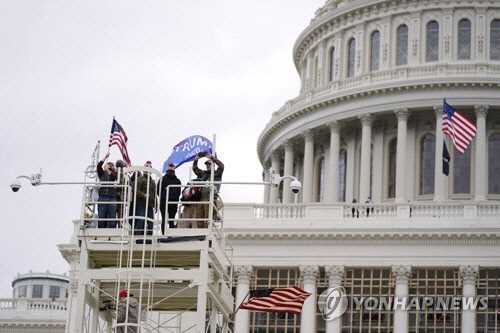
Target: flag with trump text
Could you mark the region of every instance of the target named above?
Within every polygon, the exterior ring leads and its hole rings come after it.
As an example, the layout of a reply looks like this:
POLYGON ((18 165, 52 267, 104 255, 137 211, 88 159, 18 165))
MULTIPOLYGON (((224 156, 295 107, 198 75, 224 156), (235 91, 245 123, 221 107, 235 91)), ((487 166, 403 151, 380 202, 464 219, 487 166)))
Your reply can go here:
POLYGON ((129 165, 131 164, 127 149, 127 143, 128 139, 126 134, 124 130, 120 124, 114 119, 113 120, 109 143, 109 147, 116 145, 119 149, 121 153, 123 160, 129 165))
POLYGON ((254 311, 268 312, 287 313, 300 314, 304 302, 311 294, 296 286, 290 287, 280 287, 267 289, 251 290, 249 300, 241 305, 239 309, 244 309, 254 311))
POLYGON ((456 110, 443 99, 443 119, 442 126, 444 134, 450 136, 452 140, 454 145, 460 154, 463 154, 470 144, 475 135, 477 130, 476 125, 469 120, 464 116, 456 110))
POLYGON ((166 172, 168 166, 171 162, 176 168, 183 164, 187 162, 193 161, 198 153, 203 152, 209 152, 213 155, 213 146, 212 142, 208 139, 200 135, 193 135, 183 140, 173 147, 171 155, 168 158, 164 163, 163 172, 166 172))

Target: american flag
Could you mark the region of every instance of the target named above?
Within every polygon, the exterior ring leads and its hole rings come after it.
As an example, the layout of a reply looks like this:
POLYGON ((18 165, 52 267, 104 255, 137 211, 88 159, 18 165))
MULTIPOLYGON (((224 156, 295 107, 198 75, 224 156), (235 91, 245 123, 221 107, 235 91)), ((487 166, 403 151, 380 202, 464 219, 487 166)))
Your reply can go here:
POLYGON ((122 155, 123 159, 126 163, 130 165, 130 159, 128 154, 127 147, 126 147, 128 139, 126 134, 124 130, 118 122, 114 119, 113 120, 110 137, 109 146, 110 147, 113 145, 117 145, 122 155))
POLYGON ((457 111, 444 100, 443 103, 443 132, 451 137, 454 144, 460 154, 463 154, 476 134, 477 129, 475 125, 469 120, 457 111))
POLYGON ((311 294, 296 286, 291 287, 275 288, 255 290, 251 290, 249 300, 241 305, 240 308, 249 310, 267 312, 271 312, 300 314, 305 299, 311 295, 311 294))

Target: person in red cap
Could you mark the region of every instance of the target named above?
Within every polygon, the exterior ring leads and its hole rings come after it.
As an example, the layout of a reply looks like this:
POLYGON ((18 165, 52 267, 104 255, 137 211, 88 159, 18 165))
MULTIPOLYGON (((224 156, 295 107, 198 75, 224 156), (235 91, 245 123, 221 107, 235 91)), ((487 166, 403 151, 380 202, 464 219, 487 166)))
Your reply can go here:
MULTIPOLYGON (((112 318, 116 319, 117 324, 128 323, 134 324, 138 324, 139 312, 139 304, 137 300, 131 295, 129 295, 128 290, 121 290, 119 293, 119 300, 116 311, 109 309, 107 310, 112 318)), ((138 333, 138 325, 132 325, 130 326, 117 326, 116 333, 138 333)))

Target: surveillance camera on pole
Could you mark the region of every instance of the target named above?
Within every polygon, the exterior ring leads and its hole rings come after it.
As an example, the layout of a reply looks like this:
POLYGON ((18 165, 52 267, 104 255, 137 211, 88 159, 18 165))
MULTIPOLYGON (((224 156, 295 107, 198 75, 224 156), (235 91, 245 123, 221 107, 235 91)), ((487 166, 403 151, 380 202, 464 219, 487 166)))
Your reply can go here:
POLYGON ((298 179, 293 176, 287 175, 281 176, 277 173, 275 171, 273 168, 270 168, 268 172, 269 172, 269 176, 271 185, 275 187, 278 187, 281 182, 286 179, 291 179, 290 187, 291 191, 295 194, 299 193, 301 189, 301 183, 298 179))

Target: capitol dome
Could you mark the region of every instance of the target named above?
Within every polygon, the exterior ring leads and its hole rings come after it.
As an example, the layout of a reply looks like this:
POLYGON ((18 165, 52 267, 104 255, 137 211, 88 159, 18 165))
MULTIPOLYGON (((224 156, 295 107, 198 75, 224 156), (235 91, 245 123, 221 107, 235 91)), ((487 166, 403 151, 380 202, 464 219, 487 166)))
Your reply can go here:
POLYGON ((267 203, 318 202, 375 202, 419 200, 483 200, 500 198, 500 177, 495 177, 500 167, 499 147, 500 143, 500 60, 500 2, 494 1, 329 1, 316 14, 310 24, 298 37, 293 50, 293 57, 301 82, 300 94, 275 112, 258 139, 258 154, 265 169, 270 167, 298 177, 303 181, 302 195, 296 200, 289 190, 272 190, 264 196, 267 203), (477 135, 470 148, 461 156, 448 144, 451 155, 450 177, 442 177, 442 140, 441 121, 443 98, 478 126, 477 135))
POLYGON ((500 300, 500 39, 500 1, 372 0, 328 0, 315 14, 308 27, 299 35, 293 48, 293 59, 302 84, 299 94, 274 112, 258 139, 257 149, 266 182, 276 178, 266 171, 271 168, 281 175, 294 176, 303 183, 299 194, 292 194, 289 177, 280 187, 266 186, 263 204, 225 204, 225 229, 234 248, 235 273, 237 278, 236 305, 252 290, 297 285, 311 294, 302 307, 301 315, 280 315, 240 311, 235 316, 235 333, 285 332, 324 333, 359 332, 453 332, 457 333, 500 332, 500 300), (443 104, 444 99, 477 126, 477 132, 464 154, 460 155, 442 129, 443 104), (420 303, 423 299, 442 300, 451 298, 486 300, 486 307, 441 310, 436 306, 399 309, 359 305, 362 299, 374 301, 405 299, 420 303), (328 321, 318 306, 317 295, 341 286, 346 294, 348 306, 341 317, 328 321), (443 150, 445 142, 450 155, 449 176, 443 175, 443 150))

